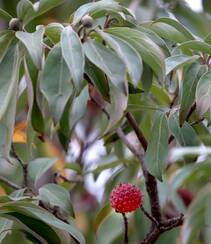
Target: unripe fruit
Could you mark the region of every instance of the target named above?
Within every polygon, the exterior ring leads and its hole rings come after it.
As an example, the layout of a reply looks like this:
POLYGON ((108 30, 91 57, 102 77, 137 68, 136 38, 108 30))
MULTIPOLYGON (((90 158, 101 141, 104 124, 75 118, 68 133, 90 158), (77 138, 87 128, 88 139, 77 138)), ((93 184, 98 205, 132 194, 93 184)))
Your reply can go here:
POLYGON ((16 31, 22 30, 23 25, 22 25, 21 21, 17 18, 12 18, 9 23, 9 29, 16 31))
POLYGON ((93 26, 94 22, 93 18, 91 16, 87 15, 86 15, 82 18, 81 22, 83 26, 87 28, 91 28, 93 26))
POLYGON ((134 211, 142 205, 143 201, 143 195, 141 191, 137 186, 128 183, 119 184, 119 185, 113 189, 110 195, 110 203, 112 207, 113 208, 114 208, 116 212, 123 213, 131 212, 134 211))

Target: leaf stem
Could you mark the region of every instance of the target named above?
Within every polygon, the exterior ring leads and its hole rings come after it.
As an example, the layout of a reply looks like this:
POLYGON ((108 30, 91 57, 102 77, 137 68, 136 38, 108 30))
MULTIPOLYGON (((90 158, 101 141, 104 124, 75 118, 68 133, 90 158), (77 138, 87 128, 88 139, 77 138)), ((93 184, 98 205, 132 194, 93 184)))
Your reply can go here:
POLYGON ((122 213, 123 218, 124 222, 124 244, 128 244, 129 243, 128 232, 128 220, 125 213, 122 213))

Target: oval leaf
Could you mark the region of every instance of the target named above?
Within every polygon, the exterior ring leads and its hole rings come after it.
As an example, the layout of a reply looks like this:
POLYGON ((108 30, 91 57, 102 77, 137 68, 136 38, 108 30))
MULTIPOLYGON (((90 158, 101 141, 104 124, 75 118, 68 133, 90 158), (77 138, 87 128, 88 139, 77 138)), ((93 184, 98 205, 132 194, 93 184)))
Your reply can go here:
POLYGON ((178 67, 183 66, 187 64, 195 61, 201 57, 197 55, 191 56, 189 56, 181 54, 179 55, 177 55, 169 57, 166 60, 165 58, 166 75, 170 74, 169 73, 175 69, 180 68, 178 67))
POLYGON ((124 63, 123 63, 119 57, 109 49, 107 48, 103 45, 93 40, 88 40, 83 45, 85 53, 88 59, 99 68, 108 76, 111 81, 122 93, 127 94, 126 81, 126 71, 124 63))
POLYGON ((42 68, 43 50, 43 44, 42 44, 44 32, 44 28, 43 26, 39 26, 38 30, 33 33, 28 33, 21 31, 17 31, 16 33, 16 37, 24 44, 30 55, 33 61, 33 62, 39 70, 42 68))
POLYGON ((165 57, 164 53, 160 47, 150 39, 147 35, 140 31, 126 27, 117 27, 115 28, 111 28, 107 30, 107 32, 121 39, 126 41, 131 44, 135 50, 139 53, 145 63, 149 65, 152 69, 158 78, 159 81, 162 82, 165 80, 165 67, 164 63, 165 57))
POLYGON ((130 44, 130 43, 124 41, 118 38, 108 34, 100 30, 98 30, 98 32, 102 37, 114 50, 122 60, 125 64, 127 68, 129 74, 132 80, 134 85, 137 86, 141 78, 143 67, 142 60, 140 56, 136 51, 130 44))
POLYGON ((196 87, 198 82, 200 78, 207 70, 207 66, 203 66, 197 63, 194 63, 189 67, 185 73, 184 81, 183 82, 182 93, 180 111, 179 117, 180 123, 180 125, 184 123, 193 103, 194 103, 195 99, 196 87))
POLYGON ((65 215, 72 216, 73 214, 73 209, 70 200, 70 193, 63 187, 56 184, 46 184, 39 189, 39 196, 38 196, 41 201, 51 207, 58 207, 62 210, 64 211, 65 215))
POLYGON ((95 234, 98 231, 99 227, 106 218, 107 217, 111 214, 112 210, 111 205, 110 207, 110 203, 107 203, 104 207, 100 209, 100 210, 97 214, 95 220, 94 228, 95 230, 95 234))
POLYGON ((83 86, 83 78, 84 72, 85 60, 81 42, 77 34, 72 28, 72 27, 69 26, 63 29, 61 36, 61 42, 62 54, 66 62, 71 74, 72 78, 72 79, 77 90, 78 94, 83 86))
POLYGON ((163 113, 157 112, 155 116, 154 123, 152 128, 151 135, 146 153, 145 158, 146 166, 149 172, 160 180, 162 181, 162 176, 168 151, 168 126, 167 119, 165 113, 163 113))
POLYGON ((51 113, 55 122, 58 123, 63 113, 65 106, 73 91, 70 74, 69 70, 63 58, 61 49, 60 45, 53 48, 48 55, 40 81, 40 87, 41 91, 47 99, 51 113))
POLYGON ((38 158, 34 160, 30 162, 29 161, 28 170, 28 176, 30 181, 35 185, 43 174, 53 166, 57 160, 56 158, 38 158))
POLYGON ((198 116, 201 118, 206 111, 211 107, 211 71, 209 71, 203 75, 200 79, 197 86, 196 91, 196 107, 198 116))

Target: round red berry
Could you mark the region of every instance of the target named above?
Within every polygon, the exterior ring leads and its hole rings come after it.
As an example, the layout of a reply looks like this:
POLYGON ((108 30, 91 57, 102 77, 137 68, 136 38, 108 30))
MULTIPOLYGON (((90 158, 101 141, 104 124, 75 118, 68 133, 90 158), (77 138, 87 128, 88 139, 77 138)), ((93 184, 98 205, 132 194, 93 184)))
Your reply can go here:
POLYGON ((123 183, 121 184, 120 184, 113 189, 110 195, 110 203, 112 207, 113 208, 114 208, 116 212, 123 213, 131 212, 142 206, 143 200, 143 195, 141 191, 137 186, 127 183, 123 183))

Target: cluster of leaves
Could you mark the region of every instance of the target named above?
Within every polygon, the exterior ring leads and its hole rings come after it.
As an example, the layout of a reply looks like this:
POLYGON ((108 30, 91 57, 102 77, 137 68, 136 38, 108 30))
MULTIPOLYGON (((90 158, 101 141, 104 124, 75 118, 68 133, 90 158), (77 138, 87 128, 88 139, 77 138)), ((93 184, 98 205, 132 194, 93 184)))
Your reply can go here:
MULTIPOLYGON (((101 172, 110 169, 111 176, 106 185, 105 194, 105 203, 112 186, 121 181, 131 181, 143 187, 143 177, 140 177, 141 168, 138 162, 132 156, 125 153, 124 146, 115 131, 120 125, 126 134, 132 131, 124 115, 129 112, 134 116, 148 142, 147 150, 144 156, 147 170, 158 180, 161 205, 163 209, 171 202, 175 203, 174 211, 187 211, 176 191, 182 187, 191 188, 196 197, 187 212, 181 235, 182 243, 190 243, 201 238, 208 244, 210 239, 209 209, 210 189, 209 178, 211 163, 209 155, 211 112, 211 37, 206 28, 194 33, 176 19, 165 17, 139 24, 131 11, 113 0, 103 0, 82 5, 72 14, 68 23, 53 23, 37 26, 35 32, 28 32, 27 27, 34 18, 63 3, 63 0, 41 0, 34 4, 28 0, 20 0, 17 6, 17 17, 13 18, 10 14, 0 8, 0 17, 8 22, 8 29, 0 32, 0 157, 1 165, 20 164, 22 168, 23 186, 10 185, 19 189, 6 197, 0 197, 1 239, 7 238, 8 230, 20 231, 33 243, 85 243, 85 239, 74 223, 74 215, 69 194, 72 185, 66 189, 58 184, 45 184, 36 192, 36 187, 40 179, 55 163, 56 159, 46 158, 35 148, 47 138, 51 138, 67 152, 70 138, 74 136, 76 126, 91 114, 93 127, 97 135, 95 140, 103 139, 107 150, 107 155, 95 169, 85 167, 81 162, 64 165, 82 177, 92 173, 97 180, 101 172), (18 156, 12 141, 15 124, 21 112, 25 114, 27 139, 24 145, 24 153, 18 156)), ((97 243, 117 242, 122 229, 118 217, 113 214, 100 226, 107 215, 111 212, 107 204, 99 213, 96 219, 95 229, 98 233, 97 243), (115 226, 112 230, 105 227, 112 222, 115 226)), ((189 8, 178 2, 172 11, 178 19, 191 13, 189 8)), ((148 230, 147 219, 144 223, 137 212, 135 222, 146 227, 142 233, 134 233, 134 242, 143 237, 148 230)), ((147 196, 144 204, 149 208, 147 196)))

